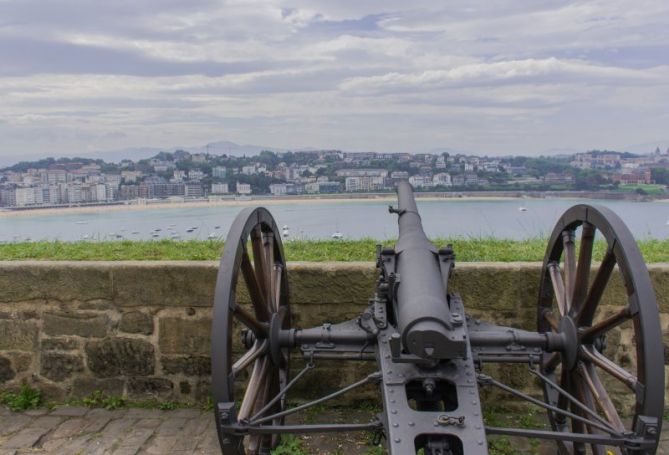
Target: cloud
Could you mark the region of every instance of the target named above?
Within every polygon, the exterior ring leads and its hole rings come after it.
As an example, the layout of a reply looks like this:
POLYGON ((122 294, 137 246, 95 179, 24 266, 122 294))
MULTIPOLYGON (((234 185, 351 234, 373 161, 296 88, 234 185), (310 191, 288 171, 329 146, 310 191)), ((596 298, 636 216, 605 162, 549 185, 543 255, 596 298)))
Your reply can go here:
POLYGON ((532 80, 548 82, 558 80, 562 83, 578 80, 594 82, 600 84, 614 82, 619 84, 636 83, 650 84, 659 83, 668 84, 667 71, 662 71, 662 75, 656 72, 633 70, 622 68, 597 66, 578 61, 564 61, 553 58, 539 60, 535 59, 506 61, 489 63, 468 64, 445 70, 432 70, 413 73, 401 73, 393 72, 378 76, 350 78, 340 84, 340 88, 345 91, 374 94, 408 90, 432 90, 447 87, 459 87, 475 85, 491 85, 499 83, 525 83, 532 80))
POLYGON ((549 0, 453 1, 446 4, 426 0, 373 2, 308 0, 136 0, 99 3, 80 0, 0 0, 0 154, 12 154, 18 149, 44 154, 50 147, 73 150, 205 143, 221 139, 289 148, 303 145, 401 151, 429 150, 437 146, 500 153, 536 153, 549 148, 588 148, 593 143, 645 143, 648 136, 663 137, 669 100, 669 4, 663 0, 597 0, 585 1, 549 0))

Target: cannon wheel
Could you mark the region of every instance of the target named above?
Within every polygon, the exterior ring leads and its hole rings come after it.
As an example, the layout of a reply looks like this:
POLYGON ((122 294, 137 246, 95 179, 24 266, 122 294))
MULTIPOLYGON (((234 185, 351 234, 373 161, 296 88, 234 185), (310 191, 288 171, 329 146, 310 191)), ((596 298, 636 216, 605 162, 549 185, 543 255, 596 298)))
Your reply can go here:
MULTIPOLYGON (((217 403, 237 402, 237 421, 247 420, 261 409, 284 388, 288 380, 289 362, 289 350, 271 350, 269 341, 271 330, 290 328, 287 275, 282 244, 278 229, 271 214, 264 208, 249 208, 242 210, 235 220, 227 236, 216 282, 212 330, 212 388, 219 441, 224 455, 233 455, 267 453, 279 443, 279 435, 253 435, 245 438, 234 433, 226 433, 221 430, 217 403), (236 300, 238 295, 237 282, 240 274, 250 300, 250 305, 240 305, 236 300)), ((268 410, 275 413, 283 410, 285 404, 283 398, 268 410)), ((280 420, 273 424, 283 424, 280 420)))
MULTIPOLYGON (((664 356, 657 304, 646 265, 630 232, 621 219, 608 208, 578 205, 569 209, 559 220, 550 238, 542 268, 538 309, 538 328, 540 332, 563 332, 570 341, 567 349, 561 353, 544 354, 541 367, 543 373, 619 431, 658 440, 661 428, 664 398, 664 356), (604 257, 598 268, 591 268, 595 237, 602 237, 607 242, 604 257), (618 272, 621 276, 624 289, 612 288, 612 276, 618 272), (615 302, 625 302, 622 307, 611 306, 615 302), (628 330, 622 339, 621 328, 628 330), (575 240, 580 230, 580 241, 575 240), (631 424, 626 422, 631 413, 631 424)), ((585 417, 585 412, 550 385, 544 384, 544 397, 547 402, 585 417)), ((549 419, 554 431, 593 433, 598 431, 574 419, 570 429, 568 419, 549 411, 549 419)), ((585 444, 558 441, 560 452, 567 455, 586 453, 585 444)), ((608 449, 600 445, 590 444, 591 453, 605 455, 608 449)))

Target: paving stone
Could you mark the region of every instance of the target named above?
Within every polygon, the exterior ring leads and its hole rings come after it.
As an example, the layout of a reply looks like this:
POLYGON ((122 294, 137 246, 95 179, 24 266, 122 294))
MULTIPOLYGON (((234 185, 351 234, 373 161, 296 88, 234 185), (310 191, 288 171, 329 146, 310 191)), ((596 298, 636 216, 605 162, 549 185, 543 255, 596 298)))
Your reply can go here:
POLYGON ((198 444, 200 435, 204 432, 207 427, 207 422, 200 419, 189 419, 184 427, 177 435, 177 440, 173 448, 176 451, 188 450, 193 451, 195 450, 198 444))
MULTIPOLYGON (((199 417, 202 413, 202 411, 195 409, 176 409, 178 410, 169 411, 169 418, 179 417, 180 418, 195 418, 199 417)), ((207 415, 211 415, 208 412, 207 415)), ((213 415, 212 418, 213 420, 213 415)))
POLYGON ((172 435, 173 436, 157 436, 152 440, 150 445, 146 449, 142 451, 143 454, 150 455, 161 455, 166 454, 171 452, 177 440, 176 436, 172 435))
POLYGON ((157 434, 174 434, 183 428, 184 428, 188 420, 184 418, 172 418, 164 421, 156 431, 157 434))
POLYGON ((153 434, 154 429, 148 428, 139 428, 135 427, 131 432, 124 437, 120 443, 120 446, 125 447, 136 447, 136 453, 153 434))
POLYGON ((162 419, 156 418, 144 418, 139 420, 135 426, 135 428, 145 428, 154 429, 158 427, 162 423, 162 419))
POLYGON ((79 432, 84 433, 97 433, 103 430, 106 426, 111 420, 110 417, 100 416, 96 416, 92 417, 90 416, 86 416, 87 425, 79 432))
POLYGON ((86 407, 72 407, 68 406, 64 407, 58 408, 52 411, 49 415, 56 416, 79 417, 87 414, 91 410, 86 407))
POLYGON ((32 428, 42 428, 50 430, 54 429, 63 421, 63 417, 57 416, 41 416, 32 421, 29 427, 32 428))
POLYGON ((67 438, 79 433, 88 425, 87 421, 81 418, 73 418, 66 420, 61 424, 49 435, 49 439, 67 438))
POLYGON ((32 420, 31 418, 22 414, 11 414, 0 418, 0 436, 3 436, 11 434, 29 424, 32 420))
POLYGON ((136 409, 131 409, 127 411, 126 418, 162 418, 164 411, 156 409, 148 409, 134 408, 136 409))
POLYGON ((50 431, 49 429, 32 427, 33 428, 24 428, 12 436, 8 441, 3 444, 3 448, 10 449, 25 449, 32 448, 40 439, 43 436, 50 431))

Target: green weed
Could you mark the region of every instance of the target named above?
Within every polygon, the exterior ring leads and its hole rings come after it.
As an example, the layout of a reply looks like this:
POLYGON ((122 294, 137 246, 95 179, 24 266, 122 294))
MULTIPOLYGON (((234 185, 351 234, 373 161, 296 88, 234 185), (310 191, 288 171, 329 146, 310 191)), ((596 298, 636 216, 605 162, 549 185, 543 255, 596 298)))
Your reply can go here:
POLYGON ((32 409, 37 409, 42 403, 43 398, 40 390, 32 388, 24 383, 18 393, 6 392, 0 397, 0 401, 9 407, 13 411, 20 411, 32 409))
POLYGON ((83 398, 82 403, 89 407, 100 407, 104 408, 108 410, 114 410, 126 406, 126 402, 123 398, 115 396, 111 396, 104 394, 101 390, 96 390, 88 397, 83 398))
POLYGON ((290 435, 285 435, 281 437, 281 443, 270 453, 273 455, 308 455, 304 449, 302 443, 300 439, 294 436, 290 435))

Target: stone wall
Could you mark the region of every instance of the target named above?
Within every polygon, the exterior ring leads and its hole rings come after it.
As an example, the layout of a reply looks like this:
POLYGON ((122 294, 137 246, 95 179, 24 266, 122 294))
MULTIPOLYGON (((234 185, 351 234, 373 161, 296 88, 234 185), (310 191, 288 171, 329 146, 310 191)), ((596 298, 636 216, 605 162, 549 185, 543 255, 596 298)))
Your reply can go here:
MULTIPOLYGON (((0 262, 0 390, 14 389, 24 382, 43 390, 48 398, 60 401, 72 397, 84 397, 97 390, 134 399, 158 398, 186 402, 201 401, 209 394, 211 309, 218 264, 211 262, 0 262)), ((372 295, 375 276, 373 265, 368 263, 291 263, 288 270, 295 326, 306 327, 345 320, 357 316, 372 295)), ((533 330, 536 323, 536 302, 540 265, 535 263, 492 264, 488 263, 461 263, 456 268, 451 288, 461 293, 469 314, 486 320, 533 330)), ((351 362, 343 368, 338 364, 320 370, 320 376, 298 392, 308 396, 326 389, 349 383, 360 377, 366 367, 351 362)), ((663 330, 669 335, 669 265, 651 265, 651 272, 660 307, 663 330)), ((521 387, 529 379, 511 374, 507 378, 521 387)), ((609 297, 609 304, 616 304, 614 297, 609 297)))

